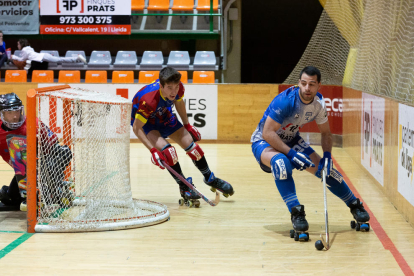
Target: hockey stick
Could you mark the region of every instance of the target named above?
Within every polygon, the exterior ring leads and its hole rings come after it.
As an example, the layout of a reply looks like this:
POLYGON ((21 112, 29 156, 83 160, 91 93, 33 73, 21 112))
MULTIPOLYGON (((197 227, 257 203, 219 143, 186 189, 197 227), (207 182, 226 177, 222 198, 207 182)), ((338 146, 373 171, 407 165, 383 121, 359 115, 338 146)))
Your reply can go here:
POLYGON ((198 195, 205 201, 212 206, 216 206, 218 205, 220 201, 220 197, 218 192, 216 192, 216 196, 214 201, 211 201, 200 192, 191 184, 183 177, 179 174, 167 164, 163 161, 161 161, 164 166, 182 182, 192 190, 198 195))
POLYGON ((329 238, 329 231, 328 216, 327 203, 326 184, 327 166, 328 162, 328 158, 325 158, 325 162, 323 170, 322 178, 323 182, 324 195, 324 199, 325 217, 325 241, 322 237, 322 234, 320 234, 321 240, 326 250, 328 250, 330 249, 329 238))

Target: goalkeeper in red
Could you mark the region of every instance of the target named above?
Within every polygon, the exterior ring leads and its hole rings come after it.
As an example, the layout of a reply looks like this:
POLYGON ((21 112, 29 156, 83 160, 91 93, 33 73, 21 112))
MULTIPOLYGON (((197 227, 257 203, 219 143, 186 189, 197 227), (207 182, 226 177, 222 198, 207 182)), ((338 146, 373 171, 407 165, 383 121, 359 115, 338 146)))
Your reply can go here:
MULTIPOLYGON (((215 176, 208 166, 207 161, 201 148, 196 142, 201 139, 201 135, 195 127, 189 124, 185 104, 183 100, 185 89, 181 81, 181 74, 171 67, 166 67, 160 71, 159 78, 153 83, 144 87, 136 93, 133 99, 133 106, 131 116, 131 123, 134 133, 146 147, 150 150, 152 163, 158 166, 162 169, 165 169, 161 161, 165 162, 170 166, 178 173, 183 176, 176 151, 175 147, 166 140, 167 136, 177 143, 186 153, 192 160, 194 164, 204 176, 204 183, 222 192, 225 196, 234 194, 232 186, 227 182, 215 176), (177 111, 184 125, 180 123, 172 112, 172 105, 175 105, 177 111)), ((200 197, 196 194, 171 173, 170 173, 177 183, 179 184, 181 196, 185 199, 199 199, 200 197)), ((188 182, 192 183, 192 178, 187 178, 188 182)))

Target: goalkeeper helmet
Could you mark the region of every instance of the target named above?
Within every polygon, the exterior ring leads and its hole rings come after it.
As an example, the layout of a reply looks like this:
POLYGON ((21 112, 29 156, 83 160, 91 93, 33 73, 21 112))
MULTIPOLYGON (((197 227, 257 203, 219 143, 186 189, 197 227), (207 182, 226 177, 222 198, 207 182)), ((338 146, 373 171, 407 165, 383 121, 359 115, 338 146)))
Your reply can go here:
POLYGON ((5 125, 7 127, 11 129, 16 129, 23 125, 26 118, 24 114, 24 107, 21 100, 19 98, 15 93, 9 93, 7 94, 0 95, 0 114, 1 120, 5 125))

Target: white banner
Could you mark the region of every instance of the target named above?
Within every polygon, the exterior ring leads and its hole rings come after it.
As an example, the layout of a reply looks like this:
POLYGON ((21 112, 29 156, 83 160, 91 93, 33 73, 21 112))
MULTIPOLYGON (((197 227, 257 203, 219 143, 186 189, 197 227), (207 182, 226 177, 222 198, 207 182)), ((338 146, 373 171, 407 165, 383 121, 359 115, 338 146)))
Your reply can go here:
POLYGON ((131 1, 125 0, 41 0, 41 9, 40 16, 47 15, 131 15, 131 1))
POLYGON ((362 93, 362 103, 361 126, 361 163, 379 183, 383 186, 384 184, 384 125, 385 99, 370 94, 362 93))
POLYGON ((40 19, 41 23, 40 30, 41 34, 105 34, 131 34, 131 1, 123 0, 42 0, 40 10, 40 19))
POLYGON ((401 195, 414 206, 414 196, 413 167, 414 143, 414 108, 403 104, 399 104, 399 122, 398 157, 398 190, 401 195))
MULTIPOLYGON (((217 139, 217 98, 218 90, 217 85, 185 85, 185 89, 184 100, 186 104, 187 115, 190 123, 198 129, 203 139, 217 139)), ((145 85, 143 84, 86 84, 82 83, 80 84, 70 84, 71 87, 78 87, 110 94, 114 95, 127 93, 128 98, 131 102, 136 93, 145 85)), ((38 88, 57 85, 48 83, 46 84, 39 84, 38 88)), ((131 128, 131 139, 137 139, 131 128)), ((177 115, 178 119, 181 121, 178 114, 177 115)))
POLYGON ((37 0, 24 1, 20 0, 19 1, 11 0, 0 0, 0 30, 5 34, 39 34, 39 1, 37 0))

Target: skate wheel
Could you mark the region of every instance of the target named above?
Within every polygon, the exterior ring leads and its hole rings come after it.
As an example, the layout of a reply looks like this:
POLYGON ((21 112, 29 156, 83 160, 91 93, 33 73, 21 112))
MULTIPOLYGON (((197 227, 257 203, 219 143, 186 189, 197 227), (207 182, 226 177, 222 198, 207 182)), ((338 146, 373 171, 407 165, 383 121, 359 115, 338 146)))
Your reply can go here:
POLYGON ((302 240, 307 241, 308 239, 308 237, 306 233, 303 233, 299 234, 299 240, 302 240))
POLYGON ((295 231, 294 230, 290 230, 290 238, 294 238, 295 231))
POLYGON ((223 196, 226 198, 230 197, 229 196, 229 194, 224 194, 223 192, 223 196))
POLYGON ((368 226, 366 230, 367 231, 371 230, 370 229, 370 224, 368 222, 367 225, 368 226))
POLYGON ((200 207, 200 202, 201 201, 197 200, 195 202, 195 207, 198 208, 200 207))
POLYGON ((360 229, 362 230, 369 231, 369 229, 370 227, 368 223, 363 223, 362 225, 361 223, 360 229))
POLYGON ((191 208, 194 204, 193 203, 192 201, 188 201, 188 205, 187 206, 191 208))
POLYGON ((351 228, 354 229, 355 229, 356 225, 356 222, 355 221, 351 221, 350 224, 351 228))
POLYGON ((185 204, 188 208, 190 203, 189 201, 186 201, 185 204))
POLYGON ((213 192, 216 192, 216 189, 212 187, 212 188, 209 189, 213 192))
POLYGON ((295 232, 294 236, 294 240, 297 241, 299 240, 299 236, 298 233, 295 232))
POLYGON ((184 204, 184 200, 183 199, 179 199, 179 201, 178 201, 180 206, 183 206, 184 204))
POLYGON ((360 231, 360 224, 358 223, 356 223, 356 231, 360 231))

